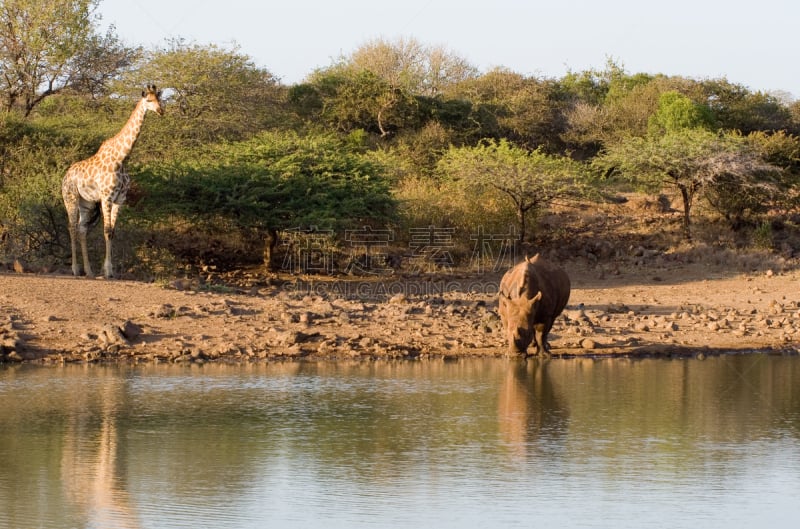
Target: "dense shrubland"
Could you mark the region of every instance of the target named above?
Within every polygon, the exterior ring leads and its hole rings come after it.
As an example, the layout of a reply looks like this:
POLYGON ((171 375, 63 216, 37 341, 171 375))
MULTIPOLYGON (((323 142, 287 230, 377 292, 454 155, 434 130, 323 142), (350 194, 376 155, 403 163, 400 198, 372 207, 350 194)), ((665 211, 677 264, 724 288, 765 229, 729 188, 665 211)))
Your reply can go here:
POLYGON ((680 219, 666 240, 766 248, 797 256, 800 213, 800 102, 750 90, 724 78, 702 79, 629 72, 611 59, 602 69, 570 73, 559 79, 526 76, 501 68, 482 73, 452 51, 408 39, 370 41, 326 67, 309 73, 304 82, 287 87, 240 50, 177 40, 156 49, 128 48, 110 31, 101 35, 93 12, 98 0, 5 0, 0 11, 0 97, 5 111, 0 117, 0 260, 21 259, 44 268, 61 268, 69 257, 66 218, 60 198, 60 180, 70 164, 90 155, 125 123, 143 85, 154 81, 164 92, 167 114, 148 118, 127 166, 135 182, 119 224, 120 269, 141 277, 168 274, 188 265, 248 266, 264 260, 279 268, 288 234, 326 233, 326 244, 344 256, 348 230, 368 229, 388 234, 389 254, 413 251, 410 234, 421 228, 449 230, 448 250, 456 262, 469 256, 472 233, 512 233, 524 245, 562 243, 579 230, 552 222, 553 211, 586 210, 588 204, 613 203, 636 191, 661 202, 664 215, 680 219), (36 38, 34 29, 61 35, 55 42, 36 38), (545 229, 538 220, 549 215, 545 229))

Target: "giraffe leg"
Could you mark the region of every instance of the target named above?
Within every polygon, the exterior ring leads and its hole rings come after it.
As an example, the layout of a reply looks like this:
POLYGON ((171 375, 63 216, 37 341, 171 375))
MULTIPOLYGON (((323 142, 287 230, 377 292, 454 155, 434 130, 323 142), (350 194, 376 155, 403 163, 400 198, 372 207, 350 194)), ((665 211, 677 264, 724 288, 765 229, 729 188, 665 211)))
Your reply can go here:
POLYGON ((115 225, 119 209, 119 205, 114 203, 103 201, 102 208, 104 227, 104 235, 106 250, 103 268, 104 275, 107 279, 113 277, 112 252, 112 243, 115 233, 115 225))
POLYGON ((70 238, 71 254, 71 266, 74 277, 81 275, 81 266, 78 257, 78 227, 80 219, 80 200, 73 188, 69 183, 69 174, 62 185, 62 195, 68 218, 68 230, 70 238))
POLYGON ((70 208, 68 205, 68 229, 70 238, 71 250, 71 267, 74 276, 79 276, 81 273, 81 268, 77 253, 78 243, 77 229, 78 221, 78 217, 79 217, 77 208, 70 208))
MULTIPOLYGON (((94 274, 90 263, 87 245, 87 234, 89 226, 91 222, 92 212, 94 204, 90 203, 85 204, 82 202, 79 207, 79 220, 77 224, 77 228, 78 238, 80 243, 86 276, 90 278, 94 278, 94 274)), ((73 272, 74 274, 76 265, 74 263, 73 268, 73 272)))

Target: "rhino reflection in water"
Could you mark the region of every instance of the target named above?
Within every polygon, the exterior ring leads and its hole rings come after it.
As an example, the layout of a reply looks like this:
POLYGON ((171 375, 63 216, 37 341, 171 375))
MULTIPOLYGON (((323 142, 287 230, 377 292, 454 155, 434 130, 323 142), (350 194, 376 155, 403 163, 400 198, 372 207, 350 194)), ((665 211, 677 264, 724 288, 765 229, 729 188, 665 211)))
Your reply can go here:
POLYGON ((537 254, 525 260, 506 272, 501 281, 499 292, 499 312, 509 345, 509 353, 513 355, 526 353, 529 345, 533 342, 535 347, 535 354, 547 354, 550 349, 547 338, 555 320, 567 304, 570 294, 570 281, 565 271, 547 262, 537 254))

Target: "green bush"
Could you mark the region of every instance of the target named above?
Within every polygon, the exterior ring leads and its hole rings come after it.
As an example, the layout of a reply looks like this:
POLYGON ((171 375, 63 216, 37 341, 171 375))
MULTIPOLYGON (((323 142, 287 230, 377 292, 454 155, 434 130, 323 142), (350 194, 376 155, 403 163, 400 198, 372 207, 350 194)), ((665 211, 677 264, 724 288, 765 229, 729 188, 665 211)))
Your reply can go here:
POLYGON ((276 232, 292 229, 309 229, 332 230, 341 235, 348 228, 377 224, 382 226, 391 221, 395 207, 383 169, 363 155, 359 146, 333 135, 301 136, 294 133, 264 132, 247 141, 214 146, 195 156, 145 167, 137 177, 141 192, 136 214, 154 226, 173 222, 192 225, 194 229, 215 232, 215 226, 224 225, 238 237, 254 235, 273 245, 276 232))
POLYGON ((78 132, 49 123, 33 123, 19 120, 10 114, 0 118, 0 220, 0 231, 3 235, 3 241, 0 247, 0 259, 22 258, 30 262, 45 264, 59 263, 68 258, 69 248, 66 217, 61 197, 61 180, 69 165, 91 154, 99 142, 87 127, 78 132))

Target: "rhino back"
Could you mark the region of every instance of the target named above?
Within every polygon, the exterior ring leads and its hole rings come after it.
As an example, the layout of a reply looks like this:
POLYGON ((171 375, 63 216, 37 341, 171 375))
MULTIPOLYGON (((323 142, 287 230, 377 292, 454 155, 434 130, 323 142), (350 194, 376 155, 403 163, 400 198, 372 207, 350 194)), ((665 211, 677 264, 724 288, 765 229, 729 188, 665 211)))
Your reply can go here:
POLYGON ((571 287, 569 278, 565 271, 540 259, 536 259, 527 265, 526 274, 527 284, 526 289, 532 291, 525 295, 530 298, 538 291, 542 291, 542 299, 538 306, 537 315, 537 321, 541 318, 554 318, 560 314, 568 303, 571 287))

